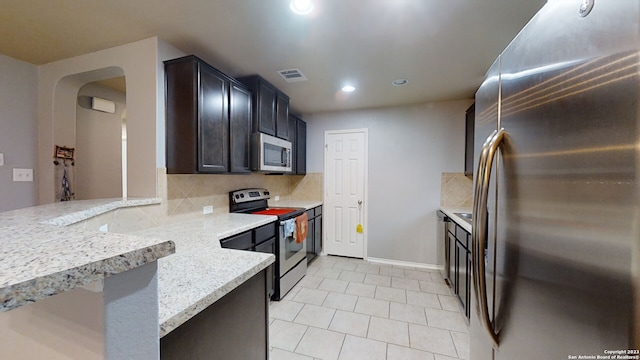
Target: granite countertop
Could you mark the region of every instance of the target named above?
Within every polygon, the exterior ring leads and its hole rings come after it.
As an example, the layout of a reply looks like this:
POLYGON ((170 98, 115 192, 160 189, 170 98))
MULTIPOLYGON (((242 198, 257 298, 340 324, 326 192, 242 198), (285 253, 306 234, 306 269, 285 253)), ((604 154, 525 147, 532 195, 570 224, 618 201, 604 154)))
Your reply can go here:
POLYGON ((237 214, 226 214, 212 215, 195 215, 193 220, 137 231, 134 235, 171 240, 176 244, 176 253, 158 261, 159 314, 160 336, 164 336, 209 306, 275 261, 274 255, 263 253, 226 249, 221 249, 219 240, 278 220, 276 216, 237 214))
POLYGON ((471 233, 472 231, 472 225, 465 220, 459 216, 454 213, 471 213, 473 209, 467 208, 454 208, 442 207, 439 209, 452 219, 455 223, 459 225, 468 232, 471 233))
POLYGON ((311 209, 323 205, 322 201, 295 200, 285 199, 287 200, 280 200, 276 201, 272 199, 267 202, 270 207, 295 207, 300 208, 311 209))
POLYGON ((141 237, 123 234, 103 233, 67 227, 66 226, 120 207, 133 206, 156 203, 156 199, 123 200, 119 199, 109 199, 93 201, 77 201, 62 203, 57 203, 0 213, 0 258, 0 311, 8 311, 15 308, 82 285, 150 263, 173 253, 175 249, 173 242, 149 237, 141 237))

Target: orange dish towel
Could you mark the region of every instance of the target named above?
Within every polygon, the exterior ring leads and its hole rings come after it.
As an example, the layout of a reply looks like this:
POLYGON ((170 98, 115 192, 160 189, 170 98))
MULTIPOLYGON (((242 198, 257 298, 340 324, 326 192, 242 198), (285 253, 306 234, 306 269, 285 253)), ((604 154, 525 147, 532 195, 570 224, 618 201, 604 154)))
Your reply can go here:
POLYGON ((306 212, 301 215, 297 217, 296 218, 296 243, 299 244, 303 242, 306 239, 308 230, 308 217, 306 213, 306 212))

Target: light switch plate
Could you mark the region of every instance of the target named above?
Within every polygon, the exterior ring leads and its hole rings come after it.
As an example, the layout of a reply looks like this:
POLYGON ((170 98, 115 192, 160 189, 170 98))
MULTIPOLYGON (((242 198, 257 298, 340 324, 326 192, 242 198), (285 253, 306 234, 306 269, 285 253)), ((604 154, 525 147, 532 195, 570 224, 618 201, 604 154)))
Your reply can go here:
POLYGON ((4 154, 2 153, 0 153, 0 166, 4 166, 4 154))
POLYGON ((14 168, 13 171, 13 181, 16 182, 32 182, 33 180, 33 169, 26 169, 14 168))
POLYGON ((204 206, 203 209, 203 214, 209 214, 213 213, 213 206, 204 206))

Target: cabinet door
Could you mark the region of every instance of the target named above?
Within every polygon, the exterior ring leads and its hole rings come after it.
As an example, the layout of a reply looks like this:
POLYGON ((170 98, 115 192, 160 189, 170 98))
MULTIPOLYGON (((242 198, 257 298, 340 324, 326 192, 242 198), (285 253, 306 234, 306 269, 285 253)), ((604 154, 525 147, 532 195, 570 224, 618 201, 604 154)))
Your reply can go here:
POLYGON ((466 111, 466 121, 465 144, 465 167, 464 174, 469 177, 473 177, 474 146, 475 124, 475 103, 466 111))
POLYGON ((471 274, 472 276, 472 261, 471 252, 467 250, 467 263, 466 292, 467 296, 466 299, 465 314, 467 318, 470 318, 471 298, 471 291, 470 287, 472 282, 471 274))
MULTIPOLYGON (((316 242, 314 229, 315 227, 315 219, 311 217, 309 217, 308 224, 308 229, 306 241, 307 241, 307 253, 310 254, 315 254, 315 240, 316 242)), ((313 211, 311 210, 310 210, 306 212, 308 213, 313 211)))
POLYGON ((289 118, 289 98, 285 94, 281 93, 277 93, 276 100, 276 137, 278 137, 286 140, 290 140, 289 128, 288 124, 289 118))
POLYGON ((198 148, 197 130, 198 94, 198 64, 192 57, 166 62, 165 66, 166 94, 166 165, 168 174, 191 174, 197 172, 198 148))
POLYGON ((199 145, 198 164, 198 170, 201 172, 213 173, 226 172, 228 168, 229 126, 227 105, 228 93, 227 95, 228 80, 221 74, 205 65, 200 64, 199 81, 199 96, 198 107, 199 111, 198 122, 199 145))
POLYGON ((297 174, 297 159, 298 155, 296 131, 298 119, 294 116, 290 114, 288 121, 290 140, 292 144, 292 154, 291 158, 292 168, 291 174, 297 174))
MULTIPOLYGON (((276 255, 276 238, 274 237, 260 244, 255 246, 255 251, 257 252, 268 253, 276 255)), ((275 279, 274 264, 272 264, 266 269, 267 273, 267 293, 269 298, 274 294, 275 290, 275 279)))
POLYGON ((450 284, 456 294, 458 293, 457 286, 457 260, 456 245, 456 241, 455 236, 451 233, 447 231, 448 240, 449 246, 449 254, 450 258, 449 269, 449 274, 450 284))
POLYGON ((297 154, 296 161, 296 173, 300 175, 306 174, 306 147, 307 143, 306 138, 306 124, 307 123, 298 118, 296 129, 296 150, 297 154))
POLYGON ((315 245, 314 252, 319 255, 322 249, 322 216, 320 215, 315 218, 314 237, 314 247, 315 245))
POLYGON ((231 82, 230 87, 230 107, 229 111, 230 121, 230 162, 229 166, 230 172, 239 173, 245 173, 250 172, 250 153, 251 115, 251 92, 242 85, 235 82, 231 82))
POLYGON ((456 252, 457 258, 456 262, 458 267, 457 272, 458 272, 457 276, 458 280, 457 287, 457 292, 458 298, 462 305, 465 310, 467 306, 468 273, 469 274, 467 267, 468 263, 468 253, 467 249, 463 246, 461 242, 456 241, 456 252))
POLYGON ((260 81, 257 97, 258 95, 258 131, 274 136, 276 136, 276 90, 260 81))

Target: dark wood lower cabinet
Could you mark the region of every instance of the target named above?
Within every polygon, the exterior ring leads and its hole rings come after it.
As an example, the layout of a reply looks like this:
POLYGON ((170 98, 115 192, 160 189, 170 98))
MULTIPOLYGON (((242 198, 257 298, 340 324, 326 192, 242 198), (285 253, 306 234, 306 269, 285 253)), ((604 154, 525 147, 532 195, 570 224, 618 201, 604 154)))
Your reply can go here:
POLYGON ((266 290, 267 272, 263 270, 170 333, 160 339, 160 357, 164 360, 183 359, 187 360, 212 359, 254 359, 259 360, 268 358, 268 311, 269 303, 266 290))
POLYGON ((451 285, 454 293, 460 302, 466 317, 470 318, 470 301, 472 278, 472 266, 470 244, 471 242, 469 233, 454 222, 449 222, 447 228, 447 232, 449 247, 450 265, 449 272, 451 285))
POLYGON ((307 260, 310 261, 320 254, 322 247, 322 205, 312 209, 307 210, 307 214, 309 223, 307 237, 307 260))

